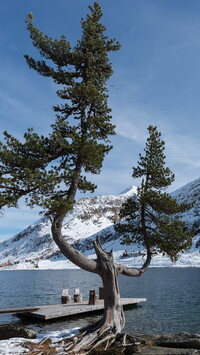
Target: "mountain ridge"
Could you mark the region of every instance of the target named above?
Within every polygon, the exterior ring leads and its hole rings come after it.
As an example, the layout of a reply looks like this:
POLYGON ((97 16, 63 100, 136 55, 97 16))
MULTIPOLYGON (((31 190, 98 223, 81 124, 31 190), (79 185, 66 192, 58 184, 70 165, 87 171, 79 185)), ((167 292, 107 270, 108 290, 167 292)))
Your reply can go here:
MULTIPOLYGON (((94 257, 93 240, 99 235, 102 243, 106 249, 113 248, 116 262, 122 262, 131 267, 138 267, 142 262, 141 257, 144 253, 141 248, 134 245, 128 246, 124 246, 120 244, 121 236, 114 229, 114 223, 117 222, 119 210, 122 204, 128 197, 136 195, 137 191, 137 186, 132 186, 121 193, 117 195, 110 195, 87 197, 79 200, 74 204, 74 209, 67 214, 64 220, 62 231, 65 236, 66 240, 79 250, 90 257, 94 257)), ((61 268, 72 268, 76 267, 63 257, 53 240, 51 233, 51 223, 49 217, 44 217, 10 239, 0 243, 0 270, 10 269, 61 268)), ((152 261, 152 266, 200 266, 200 256, 199 252, 200 236, 200 178, 171 193, 179 202, 183 202, 194 203, 194 206, 188 211, 180 215, 183 220, 185 220, 187 227, 195 226, 195 236, 191 250, 187 253, 182 255, 178 262, 174 265, 169 260, 158 254, 152 261)))

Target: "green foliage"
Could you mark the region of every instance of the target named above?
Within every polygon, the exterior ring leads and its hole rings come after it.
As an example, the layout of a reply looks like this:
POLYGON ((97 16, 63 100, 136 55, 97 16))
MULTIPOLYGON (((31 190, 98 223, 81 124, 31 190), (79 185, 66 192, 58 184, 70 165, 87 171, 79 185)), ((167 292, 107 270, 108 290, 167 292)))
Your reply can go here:
POLYGON ((157 127, 149 126, 148 128, 149 134, 144 151, 145 151, 145 156, 139 155, 140 160, 138 162, 138 166, 135 168, 133 168, 132 178, 145 177, 145 188, 148 189, 148 187, 157 189, 161 188, 162 189, 170 185, 174 180, 174 175, 167 166, 165 168, 165 156, 164 154, 165 144, 163 140, 161 140, 161 133, 157 131, 157 127))
POLYGON ((108 57, 109 52, 118 50, 121 46, 114 40, 109 40, 105 34, 106 28, 100 23, 102 12, 99 5, 96 1, 93 6, 89 6, 90 12, 86 19, 81 21, 82 31, 82 36, 73 49, 63 34, 59 40, 45 35, 33 25, 33 15, 29 14, 26 21, 28 30, 34 47, 38 49, 41 59, 37 60, 25 54, 28 66, 43 76, 52 78, 59 87, 57 94, 62 103, 53 108, 56 114, 56 118, 48 137, 40 136, 31 129, 25 133, 23 143, 5 132, 4 134, 5 142, 0 144, 0 165, 1 169, 0 182, 1 193, 0 198, 0 207, 6 206, 17 206, 20 196, 27 195, 27 204, 31 206, 38 205, 42 207, 49 213, 67 212, 72 206, 77 190, 86 191, 93 191, 97 187, 86 179, 85 173, 99 174, 101 169, 104 157, 112 148, 108 136, 115 134, 114 127, 111 122, 111 110, 107 104, 107 82, 112 74, 112 67, 108 57))
POLYGON ((177 213, 185 211, 192 206, 185 204, 180 204, 165 191, 167 186, 171 184, 174 179, 174 175, 167 166, 165 168, 165 154, 164 156, 165 143, 161 139, 161 133, 157 131, 157 127, 149 126, 149 136, 146 143, 145 156, 139 155, 138 166, 133 168, 133 178, 141 178, 142 182, 138 192, 137 198, 130 198, 124 203, 120 212, 121 219, 125 222, 116 224, 116 230, 123 234, 122 244, 128 244, 135 243, 143 246, 150 250, 154 249, 170 257, 172 261, 176 261, 180 253, 188 249, 191 245, 193 233, 185 230, 185 223, 177 218, 177 213))

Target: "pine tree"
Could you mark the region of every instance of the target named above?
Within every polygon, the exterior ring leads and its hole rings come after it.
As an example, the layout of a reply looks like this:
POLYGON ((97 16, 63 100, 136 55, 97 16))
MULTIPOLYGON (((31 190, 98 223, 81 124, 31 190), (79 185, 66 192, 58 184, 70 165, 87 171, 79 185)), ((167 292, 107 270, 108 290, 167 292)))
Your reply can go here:
POLYGON ((157 127, 148 126, 149 136, 146 143, 145 153, 144 156, 139 155, 138 166, 133 168, 133 172, 132 177, 142 179, 141 185, 138 189, 137 199, 129 198, 124 204, 120 212, 120 217, 127 222, 116 225, 116 229, 123 234, 123 238, 122 243, 127 244, 135 243, 144 246, 147 251, 148 263, 150 263, 153 251, 157 251, 169 256, 172 261, 176 261, 180 253, 186 250, 191 246, 192 238, 192 231, 185 231, 185 223, 177 218, 177 213, 182 212, 190 208, 190 206, 185 204, 180 204, 166 192, 166 188, 174 181, 174 175, 167 166, 165 168, 165 157, 164 152, 165 148, 165 144, 161 137, 161 133, 157 131, 157 127))
POLYGON ((82 31, 82 37, 73 49, 63 34, 59 40, 51 38, 39 31, 33 24, 33 15, 29 14, 26 22, 33 44, 38 50, 42 59, 36 60, 25 54, 26 60, 30 68, 35 70, 42 76, 52 78, 55 83, 59 85, 58 97, 64 102, 54 107, 56 119, 51 132, 48 137, 40 136, 30 128, 24 135, 24 143, 5 132, 5 144, 1 143, 0 148, 1 174, 0 180, 1 194, 0 206, 6 205, 15 206, 22 195, 27 195, 27 203, 32 206, 36 204, 44 208, 47 214, 54 214, 68 211, 72 207, 77 190, 94 192, 96 186, 86 179, 86 173, 99 174, 101 169, 104 157, 112 148, 108 136, 115 134, 114 126, 111 122, 111 110, 107 104, 107 82, 112 74, 112 67, 108 57, 108 52, 117 50, 121 47, 116 40, 109 40, 105 34, 106 28, 100 23, 102 12, 99 5, 96 1, 93 6, 89 6, 90 12, 86 19, 81 21, 82 31))
MULTIPOLYGON (((111 111, 107 104, 108 93, 107 82, 112 74, 112 67, 108 57, 109 52, 118 50, 120 46, 116 40, 109 40, 105 34, 105 27, 100 23, 102 12, 99 5, 96 1, 93 6, 89 6, 90 12, 86 19, 81 21, 82 31, 82 36, 75 47, 71 46, 63 35, 59 40, 54 40, 41 32, 33 24, 33 14, 28 15, 27 25, 33 44, 38 50, 42 59, 37 60, 27 55, 25 57, 29 67, 43 76, 52 78, 59 87, 57 94, 62 103, 54 107, 56 118, 48 137, 41 136, 31 129, 26 132, 22 142, 5 132, 4 136, 5 140, 0 145, 0 206, 17 207, 18 201, 22 196, 26 196, 26 203, 32 207, 36 205, 42 207, 46 215, 50 215, 52 223, 52 236, 62 253, 72 262, 84 270, 97 274, 101 277, 104 290, 104 314, 102 319, 91 325, 77 337, 67 343, 65 350, 70 354, 89 351, 98 344, 104 343, 106 347, 121 330, 125 323, 118 282, 118 274, 136 277, 142 275, 147 269, 152 246, 161 245, 165 252, 175 258, 172 251, 174 247, 166 243, 165 236, 166 221, 162 224, 162 218, 158 219, 163 237, 158 240, 157 235, 150 232, 150 225, 146 221, 146 217, 150 218, 153 209, 156 219, 161 212, 167 216, 171 214, 171 199, 166 195, 165 206, 160 193, 160 188, 165 187, 172 181, 172 175, 168 169, 164 169, 162 157, 163 144, 159 140, 156 129, 150 128, 154 131, 155 149, 153 143, 153 134, 146 152, 148 157, 141 158, 140 166, 134 170, 134 176, 146 176, 139 191, 139 202, 138 206, 131 199, 124 209, 124 215, 130 222, 126 227, 133 225, 136 236, 127 238, 136 238, 147 247, 148 254, 147 260, 141 268, 128 268, 123 265, 115 264, 112 251, 106 252, 102 247, 98 238, 94 242, 94 246, 97 256, 96 260, 88 258, 70 245, 62 234, 62 226, 65 215, 73 206, 77 191, 94 191, 96 186, 86 178, 87 173, 99 174, 101 169, 104 157, 112 147, 109 140, 109 136, 114 134, 114 126, 111 122, 111 111), (141 221, 138 225, 132 223, 131 216, 138 214, 137 207, 142 207, 141 221), (155 170, 155 161, 158 166, 155 170)), ((171 229, 176 228, 175 224, 170 224, 171 229)), ((174 201, 174 210, 179 209, 174 201)), ((168 227, 168 234, 173 234, 168 227)), ((175 252, 177 247, 175 241, 175 252)))
MULTIPOLYGON (((54 107, 56 118, 50 133, 47 137, 41 136, 30 129, 25 134, 22 142, 5 132, 4 135, 5 139, 4 143, 0 143, 0 165, 1 169, 0 182, 0 207, 7 206, 17 206, 19 198, 26 195, 26 203, 32 207, 37 205, 43 208, 46 215, 50 215, 52 223, 52 235, 61 252, 72 262, 84 270, 98 274, 101 278, 105 290, 104 307, 104 314, 102 320, 91 326, 77 338, 77 343, 69 342, 68 354, 78 352, 94 343, 100 336, 103 343, 120 332, 124 325, 124 317, 117 278, 118 270, 114 262, 113 255, 104 251, 98 239, 93 243, 97 256, 96 260, 88 258, 70 245, 62 234, 62 226, 65 215, 73 206, 77 191, 94 191, 96 186, 85 178, 87 173, 98 174, 101 169, 104 157, 112 147, 109 140, 109 136, 114 134, 114 126, 111 122, 111 110, 107 105, 108 91, 107 82, 112 74, 112 67, 108 57, 109 52, 118 50, 120 46, 117 41, 108 39, 105 33, 106 28, 100 23, 102 12, 99 5, 96 1, 93 6, 89 6, 90 12, 86 19, 81 21, 82 31, 82 37, 73 48, 63 35, 59 40, 54 40, 41 32, 33 24, 33 14, 28 15, 27 25, 33 44, 38 50, 42 59, 36 60, 28 55, 24 56, 29 66, 42 76, 52 78, 59 87, 57 94, 62 103, 54 107)), ((134 276, 140 274, 141 270, 134 270, 130 272, 134 276)))

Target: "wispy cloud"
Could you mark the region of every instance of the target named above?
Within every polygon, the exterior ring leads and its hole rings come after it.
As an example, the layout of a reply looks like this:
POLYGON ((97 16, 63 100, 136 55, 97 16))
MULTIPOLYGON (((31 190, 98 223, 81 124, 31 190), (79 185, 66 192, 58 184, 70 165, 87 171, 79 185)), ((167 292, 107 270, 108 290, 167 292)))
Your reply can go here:
MULTIPOLYGON (((136 183, 131 177, 132 167, 137 165, 138 154, 143 152, 148 132, 147 127, 151 124, 157 126, 166 144, 167 165, 175 172, 177 179, 174 189, 200 176, 200 161, 199 118, 200 106, 199 102, 200 80, 200 24, 199 19, 200 3, 196 1, 168 1, 146 0, 136 1, 128 0, 125 7, 122 1, 117 1, 114 5, 107 1, 103 1, 102 5, 108 29, 122 44, 122 50, 110 56, 113 64, 114 74, 110 81, 109 94, 110 105, 113 110, 113 119, 118 135, 112 138, 114 147, 104 161, 102 172, 99 176, 92 176, 91 180, 97 183, 98 187, 96 194, 115 194, 136 183)), ((31 44, 24 26, 20 27, 18 18, 24 17, 29 6, 25 0, 18 4, 15 12, 5 1, 2 10, 6 7, 6 11, 1 13, 2 36, 0 38, 0 44, 3 54, 0 60, 0 111, 1 131, 6 130, 19 139, 27 128, 33 126, 40 134, 48 134, 50 125, 54 119, 54 114, 50 108, 58 102, 55 92, 58 87, 48 79, 40 76, 35 72, 28 69, 22 55, 24 51, 38 57, 31 44)), ((41 5, 41 0, 34 0, 34 10, 38 25, 43 31, 57 37, 59 33, 66 33, 69 40, 80 37, 79 19, 87 12, 87 0, 85 6, 78 0, 69 3, 61 1, 63 12, 53 1, 46 16, 46 7, 41 5), (74 17, 68 16, 69 13, 75 13, 77 26, 74 26, 74 17), (66 15, 69 21, 66 28, 66 15)), ((37 211, 28 209, 22 205, 20 210, 11 210, 7 211, 4 218, 0 219, 2 230, 1 236, 8 235, 13 225, 19 231, 39 218, 37 211)))
POLYGON ((1 83, 0 96, 0 111, 1 131, 6 130, 13 132, 18 135, 22 135, 28 127, 35 127, 37 131, 44 133, 49 132, 49 127, 52 122, 54 114, 51 109, 56 99, 56 95, 47 79, 45 87, 41 78, 37 78, 37 74, 33 75, 33 73, 28 73, 29 68, 25 69, 18 64, 13 67, 11 63, 4 64, 0 63, 0 79, 1 83))
POLYGON ((188 135, 182 134, 182 135, 177 133, 171 132, 165 136, 166 144, 167 151, 169 155, 171 161, 173 161, 176 163, 185 164, 191 167, 195 168, 199 168, 200 166, 200 141, 193 137, 188 135))
MULTIPOLYGON (((137 104, 135 108, 125 108, 122 113, 119 107, 116 109, 115 122, 117 126, 117 131, 119 135, 131 141, 132 141, 132 151, 134 156, 134 151, 138 152, 138 148, 142 154, 145 145, 147 136, 148 135, 147 128, 150 124, 157 126, 162 135, 164 142, 165 140, 167 161, 170 166, 174 166, 177 173, 183 172, 182 173, 187 175, 189 169, 194 169, 198 178, 198 173, 200 166, 200 157, 199 153, 200 149, 200 141, 188 128, 188 133, 182 129, 182 126, 179 120, 174 119, 175 114, 173 110, 168 110, 167 114, 161 111, 155 111, 148 107, 148 112, 145 105, 137 108, 137 104)), ((123 149, 121 154, 124 154, 123 149)), ((198 122, 197 124, 197 130, 198 128, 198 122)), ((123 159, 122 155, 121 159, 123 159)))

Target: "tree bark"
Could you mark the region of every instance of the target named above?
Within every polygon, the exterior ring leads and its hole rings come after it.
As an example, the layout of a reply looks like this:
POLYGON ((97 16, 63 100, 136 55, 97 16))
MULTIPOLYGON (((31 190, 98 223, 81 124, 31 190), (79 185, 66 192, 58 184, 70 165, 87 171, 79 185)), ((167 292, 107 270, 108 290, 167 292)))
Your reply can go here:
POLYGON ((104 289, 104 313, 103 320, 104 326, 110 326, 112 329, 112 333, 116 334, 120 333, 123 328, 125 324, 125 320, 124 316, 123 307, 121 302, 120 293, 118 282, 118 271, 116 266, 114 262, 113 253, 104 251, 102 247, 98 238, 94 243, 95 250, 97 255, 97 260, 98 268, 100 271, 99 275, 101 277, 104 289))
POLYGON ((73 248, 69 243, 67 243, 61 231, 64 215, 63 213, 54 217, 52 225, 52 232, 54 240, 63 254, 65 256, 72 262, 84 270, 98 274, 101 277, 104 289, 104 314, 102 319, 94 324, 90 325, 82 330, 79 336, 75 338, 77 340, 72 339, 67 348, 68 354, 76 354, 81 350, 83 354, 91 351, 91 349, 103 343, 109 345, 121 331, 125 324, 125 320, 122 303, 121 302, 118 281, 118 274, 121 273, 125 275, 135 277, 140 276, 144 273, 150 262, 151 258, 151 252, 147 250, 147 258, 142 268, 140 269, 132 269, 128 268, 123 265, 114 264, 113 251, 106 252, 102 247, 98 238, 94 242, 94 247, 96 252, 97 258, 96 260, 90 259, 85 256, 81 253, 73 248))
POLYGON ((114 262, 113 253, 104 251, 102 247, 98 238, 94 243, 95 250, 97 255, 97 260, 93 260, 86 257, 81 253, 73 248, 69 243, 67 243, 62 234, 61 229, 64 215, 55 216, 52 225, 52 232, 54 240, 63 254, 65 256, 72 262, 76 265, 85 270, 91 272, 98 274, 101 278, 105 292, 104 299, 104 313, 103 320, 102 324, 111 326, 116 334, 121 332, 121 330, 124 326, 125 323, 123 309, 121 302, 118 281, 118 270, 114 262))

